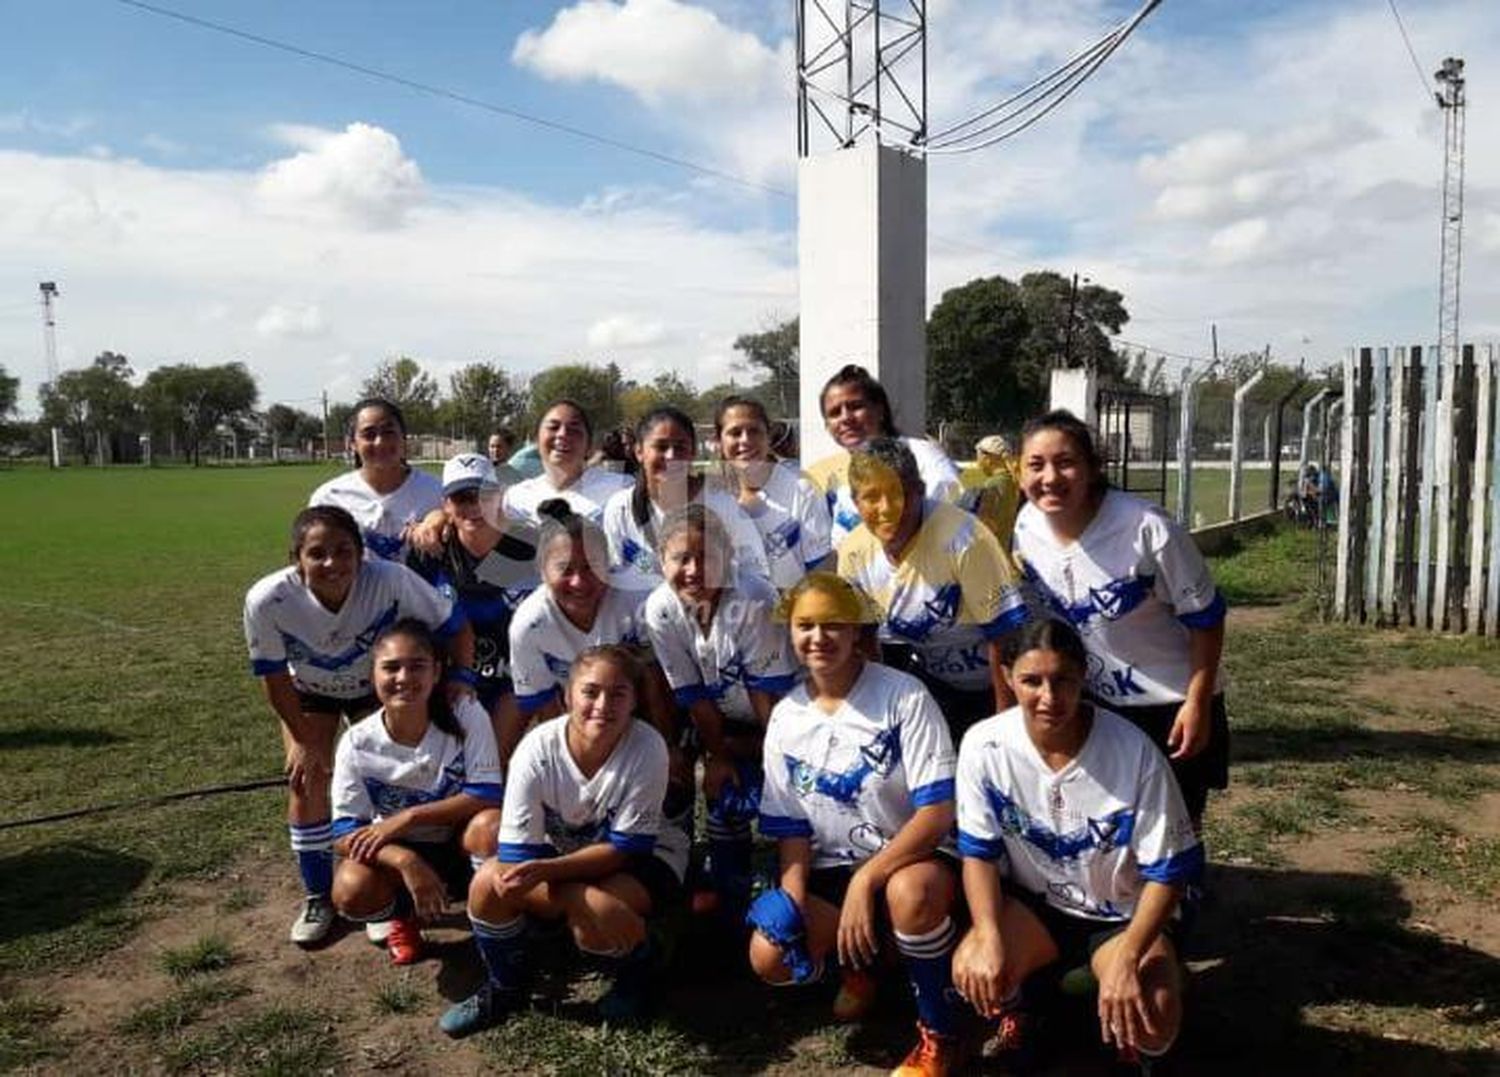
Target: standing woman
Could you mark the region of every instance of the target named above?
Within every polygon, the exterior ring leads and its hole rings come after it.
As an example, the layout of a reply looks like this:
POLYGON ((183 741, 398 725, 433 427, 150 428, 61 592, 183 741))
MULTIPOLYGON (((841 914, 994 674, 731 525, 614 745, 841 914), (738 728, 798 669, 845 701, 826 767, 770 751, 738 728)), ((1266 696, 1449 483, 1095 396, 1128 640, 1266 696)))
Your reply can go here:
POLYGON ((474 866, 494 854, 502 788, 500 768, 488 714, 469 696, 450 706, 440 689, 444 660, 435 636, 423 622, 407 617, 381 631, 372 648, 375 688, 381 709, 353 725, 339 742, 334 765, 332 830, 340 860, 334 876, 333 901, 340 914, 353 922, 390 922, 386 943, 393 964, 410 965, 421 957, 421 923, 439 916, 451 896, 465 896, 474 866))
POLYGON ((302 946, 320 941, 332 926, 333 910, 330 899, 333 869, 329 784, 339 719, 358 720, 379 706, 373 695, 371 645, 378 631, 404 617, 417 617, 444 641, 451 662, 446 689, 451 699, 471 694, 473 635, 456 607, 403 565, 363 558, 360 529, 346 509, 325 505, 302 509, 292 524, 291 565, 254 583, 245 599, 244 626, 253 673, 262 680, 267 699, 280 722, 289 788, 288 830, 307 896, 290 932, 292 941, 302 946))
POLYGON ((958 886, 958 864, 944 847, 954 824, 955 753, 943 716, 919 680, 863 657, 861 642, 871 618, 867 600, 845 580, 828 573, 812 573, 784 596, 792 645, 808 676, 775 707, 764 741, 765 788, 761 804, 760 831, 778 841, 779 886, 758 896, 750 911, 752 968, 768 984, 811 983, 821 978, 828 957, 836 958, 845 975, 833 1011, 839 1020, 858 1020, 874 1002, 876 961, 893 936, 915 995, 919 1019, 919 1041, 895 1074, 945 1076, 957 1061, 958 1012, 952 997, 950 964, 957 931, 951 913, 958 886))
POLYGON ((645 601, 645 620, 650 642, 679 707, 688 712, 704 765, 702 788, 707 811, 710 880, 724 910, 737 925, 741 921, 751 888, 751 827, 760 801, 762 736, 774 704, 793 686, 795 670, 784 626, 773 619, 778 597, 774 587, 758 575, 732 573, 730 543, 719 520, 701 505, 693 504, 667 515, 658 534, 665 581, 645 601))
POLYGON ((612 965, 613 984, 598 1006, 607 1020, 637 1019, 648 1008, 652 954, 646 921, 679 900, 688 854, 686 834, 662 821, 662 805, 668 782, 668 750, 659 733, 632 715, 638 700, 639 667, 628 649, 610 645, 587 648, 573 663, 568 684, 568 711, 526 734, 508 770, 499 836, 498 856, 480 868, 470 888, 468 909, 476 944, 488 975, 480 992, 448 1009, 439 1025, 449 1036, 464 1036, 492 1026, 526 1005, 534 966, 528 950, 527 919, 565 922, 579 949, 612 965))
POLYGON ((924 438, 902 436, 895 426, 892 409, 884 387, 862 367, 850 363, 839 370, 824 386, 820 395, 820 406, 827 430, 840 450, 808 467, 808 475, 826 495, 832 516, 832 546, 836 551, 850 532, 859 526, 860 519, 848 487, 848 468, 852 454, 876 436, 898 439, 907 446, 915 460, 928 497, 936 501, 953 502, 960 496, 961 486, 956 468, 941 447, 924 438))
POLYGON ((535 434, 542 467, 542 473, 506 488, 503 508, 508 516, 537 526, 540 522, 539 507, 545 501, 561 498, 577 513, 598 523, 604 505, 612 494, 631 485, 630 478, 602 468, 587 466, 592 438, 592 425, 584 409, 573 400, 561 399, 550 403, 542 413, 535 434))
POLYGON ((1200 824, 1210 788, 1225 789, 1228 780, 1229 734, 1220 669, 1226 606, 1192 537, 1158 507, 1132 495, 1109 487, 1088 426, 1066 411, 1053 411, 1029 422, 1022 431, 1022 485, 1028 501, 1016 520, 1014 550, 1027 578, 1054 613, 1076 628, 1090 654, 1087 688, 1090 697, 1138 725, 1170 760, 1195 825, 1200 824))
POLYGON ((763 404, 748 397, 728 396, 719 403, 714 419, 716 442, 725 465, 731 493, 761 535, 773 585, 781 589, 789 588, 807 573, 823 566, 831 554, 831 520, 826 498, 810 480, 801 474, 796 461, 776 460, 770 450, 770 422, 763 404))
POLYGON ((636 453, 641 466, 633 487, 614 493, 604 508, 603 527, 609 543, 612 586, 638 592, 641 598, 663 581, 656 533, 666 513, 692 503, 701 503, 720 517, 734 549, 734 568, 768 578, 770 572, 760 534, 733 497, 721 491, 707 487, 703 476, 691 473, 697 450, 696 434, 691 418, 677 408, 662 406, 649 411, 636 426, 636 453))
POLYGON ((406 463, 406 426, 401 410, 394 404, 376 397, 359 401, 352 412, 348 437, 356 468, 317 487, 309 501, 309 506, 336 505, 348 511, 359 524, 366 554, 395 562, 404 560, 410 530, 432 512, 442 507, 441 483, 431 475, 406 463))

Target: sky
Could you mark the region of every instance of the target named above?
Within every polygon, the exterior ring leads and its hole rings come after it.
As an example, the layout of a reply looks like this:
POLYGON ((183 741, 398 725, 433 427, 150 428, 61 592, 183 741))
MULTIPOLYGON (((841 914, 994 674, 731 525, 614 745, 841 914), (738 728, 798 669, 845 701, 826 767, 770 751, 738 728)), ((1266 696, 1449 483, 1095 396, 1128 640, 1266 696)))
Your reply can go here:
MULTIPOLYGON (((487 103, 486 109, 186 22, 123 0, 0 1, 7 42, 0 65, 0 365, 22 379, 22 408, 33 415, 45 365, 37 283, 58 282, 58 364, 68 370, 106 349, 126 354, 139 374, 166 363, 244 361, 260 379, 262 405, 348 399, 382 358, 410 354, 441 379, 470 361, 495 361, 522 377, 562 361, 616 362, 636 379, 675 369, 703 388, 743 372, 731 342, 797 312, 793 0, 318 0, 152 0, 153 5, 487 103), (641 154, 507 114, 517 112, 647 151, 641 154)), ((970 278, 1051 269, 1120 289, 1132 318, 1121 337, 1182 357, 1207 353, 1213 324, 1225 353, 1271 348, 1275 358, 1324 366, 1350 346, 1425 342, 1435 338, 1443 117, 1414 68, 1385 0, 1166 0, 1087 85, 1027 133, 982 152, 928 159, 929 304, 970 278)), ((1136 8, 1113 0, 928 0, 930 124, 935 129, 969 116, 1062 62, 1136 8)), ((1483 57, 1500 55, 1500 5, 1467 0, 1399 0, 1412 45, 1428 79, 1447 54, 1470 58, 1463 319, 1465 339, 1500 339, 1500 139, 1500 79, 1483 57)))

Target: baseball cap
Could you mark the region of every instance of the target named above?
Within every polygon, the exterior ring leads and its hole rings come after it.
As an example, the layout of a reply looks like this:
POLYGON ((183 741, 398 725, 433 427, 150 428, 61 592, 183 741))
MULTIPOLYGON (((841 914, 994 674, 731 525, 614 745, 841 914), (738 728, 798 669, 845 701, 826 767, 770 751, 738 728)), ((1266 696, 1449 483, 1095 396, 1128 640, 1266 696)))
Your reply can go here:
POLYGON ((1009 448, 1003 436, 998 434, 993 434, 984 437, 977 442, 975 447, 977 452, 994 456, 1001 456, 1009 454, 1009 448))
POLYGON ((470 452, 457 455, 445 463, 442 475, 442 491, 444 496, 450 496, 464 491, 486 487, 496 487, 500 485, 492 463, 484 454, 470 452))

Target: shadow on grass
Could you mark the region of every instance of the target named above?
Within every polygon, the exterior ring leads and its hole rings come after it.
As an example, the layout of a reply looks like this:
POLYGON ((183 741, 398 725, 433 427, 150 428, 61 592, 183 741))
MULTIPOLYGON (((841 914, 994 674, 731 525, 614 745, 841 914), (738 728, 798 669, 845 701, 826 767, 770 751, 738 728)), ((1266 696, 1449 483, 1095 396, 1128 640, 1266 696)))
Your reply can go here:
POLYGON ((85 844, 69 843, 31 850, 0 860, 0 877, 5 883, 0 889, 0 944, 71 926, 82 920, 119 907, 143 884, 152 865, 142 858, 85 844))
POLYGON ((0 730, 0 751, 61 747, 90 747, 105 746, 124 742, 130 739, 113 732, 92 728, 74 727, 26 726, 16 729, 0 730))
POLYGON ((1311 762, 1350 763, 1361 760, 1419 763, 1452 762, 1466 765, 1500 763, 1500 740, 1490 737, 1409 730, 1375 730, 1337 726, 1327 728, 1287 726, 1239 728, 1234 730, 1232 743, 1233 759, 1236 764, 1258 763, 1276 760, 1311 762))

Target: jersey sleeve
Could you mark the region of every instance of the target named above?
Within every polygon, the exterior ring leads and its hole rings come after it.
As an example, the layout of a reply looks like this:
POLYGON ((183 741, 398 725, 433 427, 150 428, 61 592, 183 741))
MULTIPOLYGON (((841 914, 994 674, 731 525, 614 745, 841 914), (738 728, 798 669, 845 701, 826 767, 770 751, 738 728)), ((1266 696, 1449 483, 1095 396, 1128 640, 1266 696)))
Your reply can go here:
POLYGON ((508 632, 510 648, 510 669, 517 705, 523 715, 528 715, 542 708, 555 697, 559 684, 548 665, 537 639, 538 627, 530 617, 512 619, 508 632))
POLYGON ((662 805, 666 796, 668 776, 668 755, 665 741, 649 726, 639 725, 632 729, 638 749, 632 761, 633 774, 626 787, 626 793, 609 825, 607 839, 614 848, 629 854, 650 854, 655 847, 658 834, 662 826, 662 805))
POLYGON ((1009 562, 994 535, 975 517, 970 516, 972 535, 955 556, 955 578, 959 581, 962 600, 961 618, 968 623, 978 625, 987 638, 993 639, 1017 628, 1027 620, 1029 614, 1025 598, 1009 562))
POLYGON ((253 675, 263 677, 289 671, 285 644, 273 616, 274 603, 270 599, 268 583, 262 581, 251 588, 246 597, 243 618, 244 629, 253 675))
POLYGON ((958 755, 956 799, 958 839, 957 846, 961 856, 983 860, 1005 862, 1008 858, 1004 841, 1004 834, 991 797, 985 762, 986 753, 998 749, 985 734, 982 726, 976 726, 965 736, 958 755))
POLYGON ((677 601, 663 583, 652 594, 644 606, 646 634, 654 657, 665 675, 678 705, 686 708, 701 700, 713 698, 705 684, 692 647, 684 638, 680 619, 672 614, 671 606, 677 601))
MULTIPOLYGON (((777 712, 773 711, 772 718, 763 741, 763 759, 764 781, 758 820, 760 831, 763 835, 776 839, 813 837, 813 829, 801 802, 791 785, 789 766, 779 742, 777 719, 777 712)), ((787 704, 778 704, 778 711, 787 704)))
POLYGON ((1176 780, 1166 760, 1149 743, 1141 745, 1142 771, 1136 798, 1136 820, 1132 831, 1131 844, 1143 880, 1172 885, 1196 881, 1202 874, 1205 860, 1203 847, 1197 836, 1176 780))
POLYGON ((457 604, 439 592, 415 572, 402 564, 396 566, 394 573, 402 614, 416 617, 430 626, 438 637, 445 639, 455 634, 464 624, 463 614, 457 604))
POLYGON ((454 709, 455 716, 464 732, 464 771, 462 792, 476 798, 498 805, 502 800, 503 783, 497 747, 492 724, 484 708, 473 699, 463 699, 454 709))
MULTIPOLYGON (((924 481, 926 496, 938 501, 953 503, 958 500, 963 490, 958 471, 952 461, 940 447, 930 441, 920 439, 925 451, 919 456, 920 472, 924 481)), ((917 443, 919 439, 913 439, 913 443, 917 443)))
POLYGON ((512 758, 504 793, 496 856, 502 863, 517 863, 554 856, 557 852, 548 839, 545 827, 545 810, 543 797, 544 761, 539 750, 545 727, 540 727, 525 736, 512 758))
POLYGON ((795 685, 796 665, 792 654, 787 626, 774 618, 769 596, 766 600, 746 603, 752 619, 744 628, 744 645, 745 682, 749 689, 779 696, 785 695, 795 685))
POLYGON ((1157 571, 1156 592, 1174 611, 1179 621, 1189 628, 1206 629, 1223 623, 1227 612, 1227 606, 1198 547, 1189 534, 1173 521, 1160 518, 1150 532, 1157 571))
POLYGON ((952 801, 955 795, 956 756, 947 724, 935 700, 925 687, 918 684, 907 692, 901 702, 901 736, 902 756, 912 807, 917 808, 952 801))
POLYGON ((832 520, 827 499, 808 478, 798 476, 795 511, 800 527, 799 555, 804 571, 809 571, 826 559, 832 551, 832 520))
POLYGON ((332 832, 335 840, 371 823, 376 817, 376 809, 358 772, 353 731, 345 731, 339 742, 335 754, 331 792, 332 806, 332 832))

